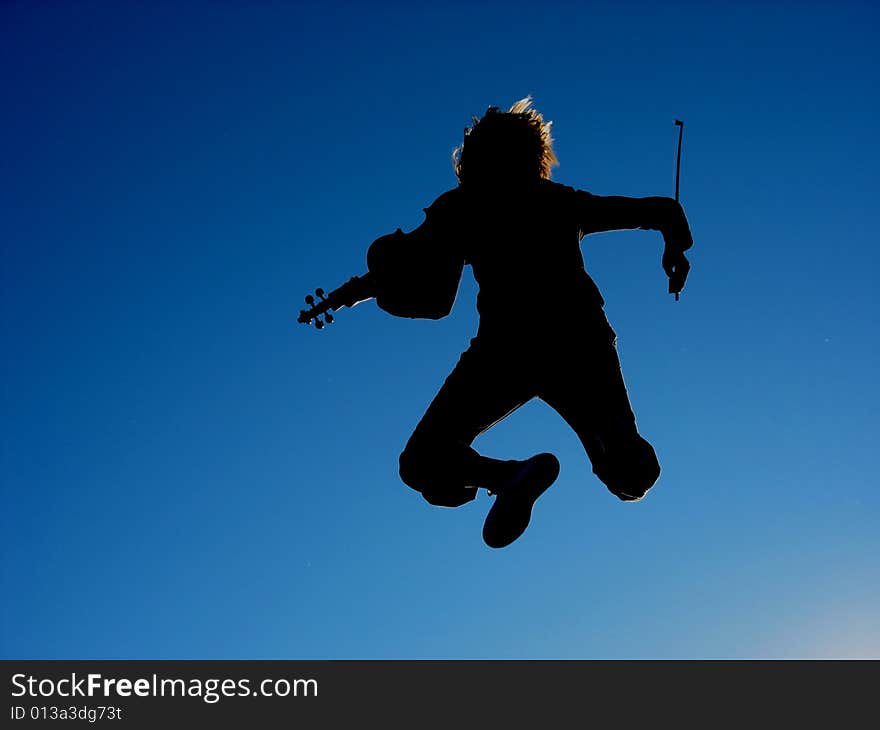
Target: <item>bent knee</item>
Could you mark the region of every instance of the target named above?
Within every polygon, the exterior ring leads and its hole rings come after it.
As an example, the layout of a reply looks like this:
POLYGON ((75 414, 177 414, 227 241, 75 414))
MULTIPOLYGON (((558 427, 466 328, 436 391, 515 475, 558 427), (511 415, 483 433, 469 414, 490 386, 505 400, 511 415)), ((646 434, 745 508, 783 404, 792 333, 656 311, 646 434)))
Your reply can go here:
POLYGON ((431 505, 445 507, 459 507, 475 499, 478 490, 458 484, 453 475, 446 473, 434 460, 427 457, 425 453, 408 445, 399 456, 399 475, 404 484, 421 493, 424 499, 431 505))
POLYGON ((399 457, 399 474, 402 481, 408 486, 419 491, 427 490, 444 481, 444 474, 442 469, 438 464, 438 459, 427 449, 411 440, 399 457))
POLYGON ((661 468, 653 447, 640 436, 637 442, 616 453, 607 454, 601 463, 594 466, 594 472, 613 494, 623 501, 634 501, 642 499, 658 480, 661 473, 661 468))
POLYGON ((450 487, 452 488, 435 491, 422 491, 421 493, 424 499, 430 504, 434 506, 454 508, 459 507, 475 499, 477 493, 477 489, 464 487, 450 487))
POLYGON ((420 463, 413 451, 408 448, 399 455, 399 474, 401 479, 406 485, 418 490, 419 484, 423 482, 422 475, 423 469, 421 468, 420 463))

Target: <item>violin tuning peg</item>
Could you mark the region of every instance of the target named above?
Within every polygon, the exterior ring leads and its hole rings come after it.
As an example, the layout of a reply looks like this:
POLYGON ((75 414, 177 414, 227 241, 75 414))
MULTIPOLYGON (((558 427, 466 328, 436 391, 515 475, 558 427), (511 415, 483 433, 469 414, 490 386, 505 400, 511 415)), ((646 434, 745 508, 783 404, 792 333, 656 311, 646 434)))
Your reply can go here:
POLYGON ((316 329, 320 330, 324 328, 324 323, 320 318, 316 318, 314 321, 314 326, 315 324, 316 329))
POLYGON ((305 300, 306 304, 310 306, 310 307, 314 305, 314 297, 311 295, 306 295, 305 300))
POLYGON ((328 312, 324 314, 324 319, 327 324, 329 324, 333 323, 334 319, 333 315, 328 312))
POLYGON ((320 288, 315 289, 315 293, 319 298, 323 299, 325 295, 324 289, 320 288))

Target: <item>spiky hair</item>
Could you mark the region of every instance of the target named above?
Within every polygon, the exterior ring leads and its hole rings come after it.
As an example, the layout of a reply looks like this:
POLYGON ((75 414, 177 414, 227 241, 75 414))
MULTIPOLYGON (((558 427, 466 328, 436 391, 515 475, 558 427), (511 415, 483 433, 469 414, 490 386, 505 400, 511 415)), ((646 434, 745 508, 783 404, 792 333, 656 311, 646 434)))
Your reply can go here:
POLYGON ((489 107, 482 118, 472 117, 473 125, 465 129, 463 144, 453 151, 453 166, 460 182, 473 178, 487 177, 499 173, 521 177, 550 179, 552 166, 559 164, 553 149, 551 131, 552 122, 545 122, 542 115, 532 107, 532 97, 528 96, 513 104, 506 113, 493 106, 489 107))

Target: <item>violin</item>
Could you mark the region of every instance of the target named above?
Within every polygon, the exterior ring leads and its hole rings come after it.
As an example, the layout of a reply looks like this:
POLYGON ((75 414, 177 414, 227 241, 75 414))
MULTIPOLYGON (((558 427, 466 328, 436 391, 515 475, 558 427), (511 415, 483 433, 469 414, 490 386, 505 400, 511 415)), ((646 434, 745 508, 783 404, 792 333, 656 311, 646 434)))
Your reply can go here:
POLYGON ((331 324, 335 321, 332 312, 344 307, 351 307, 374 296, 369 291, 369 282, 370 274, 353 277, 338 288, 325 295, 323 288, 316 288, 314 296, 310 294, 305 297, 305 302, 309 308, 300 311, 297 322, 304 324, 313 324, 319 330, 323 329, 326 324, 331 324))

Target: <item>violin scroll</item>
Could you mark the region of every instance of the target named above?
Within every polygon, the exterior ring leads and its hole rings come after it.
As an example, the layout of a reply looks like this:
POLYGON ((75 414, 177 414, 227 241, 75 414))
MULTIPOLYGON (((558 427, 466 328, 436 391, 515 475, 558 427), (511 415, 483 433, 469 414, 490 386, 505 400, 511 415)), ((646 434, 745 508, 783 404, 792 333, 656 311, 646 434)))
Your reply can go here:
POLYGON ((335 318, 332 312, 344 306, 351 307, 361 301, 372 298, 370 276, 368 274, 358 277, 353 277, 337 289, 328 294, 321 288, 315 289, 314 296, 310 294, 305 297, 305 302, 309 308, 300 311, 297 321, 303 324, 314 324, 315 328, 321 330, 325 325, 334 323, 335 318))

